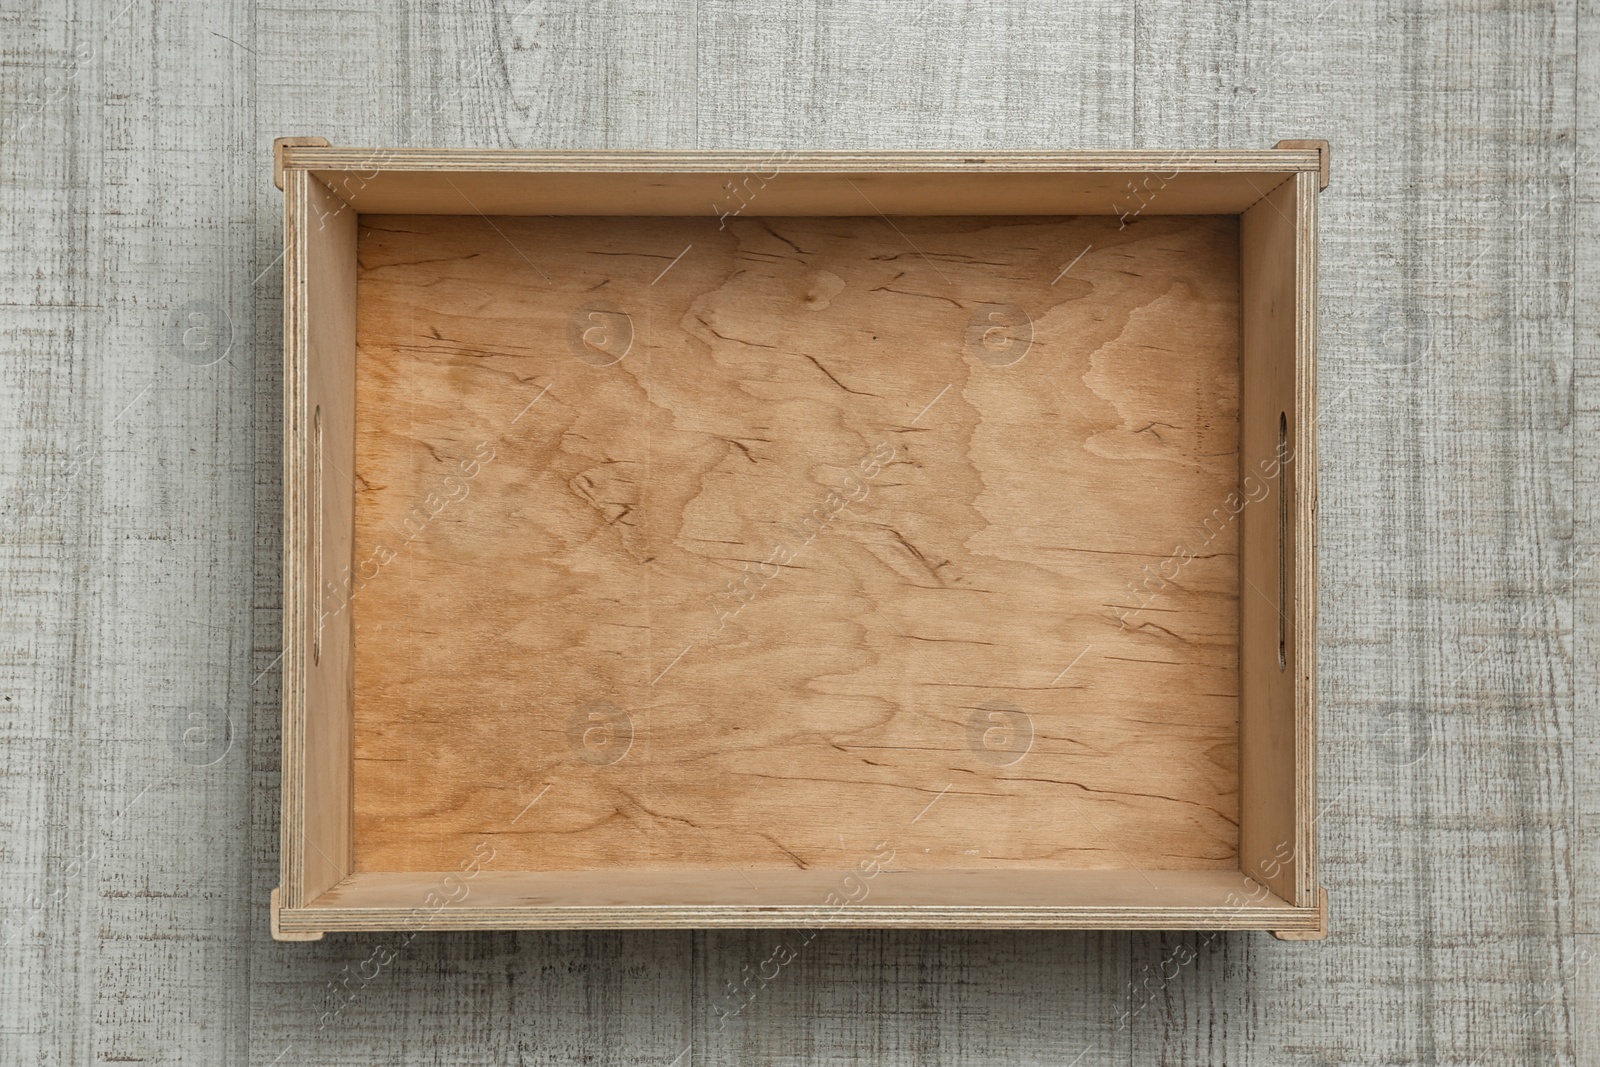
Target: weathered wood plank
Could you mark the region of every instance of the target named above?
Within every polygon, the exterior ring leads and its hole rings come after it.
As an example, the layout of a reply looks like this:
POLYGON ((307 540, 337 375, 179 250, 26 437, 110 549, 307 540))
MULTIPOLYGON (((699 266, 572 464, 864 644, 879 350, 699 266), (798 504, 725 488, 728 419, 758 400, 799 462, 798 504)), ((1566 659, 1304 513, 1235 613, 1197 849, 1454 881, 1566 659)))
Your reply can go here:
MULTIPOLYGON (((271 942, 263 906, 278 877, 278 683, 271 665, 279 647, 281 590, 281 333, 270 324, 259 333, 257 394, 256 671, 265 671, 255 694, 252 763, 258 773, 253 801, 250 971, 232 987, 249 1007, 249 1062, 372 1064, 566 1062, 669 1063, 688 1043, 689 933, 660 932, 530 935, 391 934, 335 935, 310 945, 271 942)), ((257 9, 260 64, 257 160, 277 135, 316 134, 342 145, 607 146, 607 130, 656 128, 679 144, 694 131, 669 124, 692 114, 692 30, 665 33, 650 46, 650 72, 633 60, 665 23, 689 28, 688 13, 661 10, 661 18, 630 17, 634 9, 526 0, 502 7, 479 3, 463 9, 361 4, 331 9, 299 4, 257 9)), ((281 197, 259 165, 249 189, 259 195, 260 271, 281 248, 281 197)), ((260 321, 280 322, 277 290, 260 321)))
POLYGON ((1593 3, 1448 9, 1442 4, 1145 8, 1135 27, 1119 7, 900 3, 817 11, 708 3, 518 1, 441 12, 386 4, 5 9, 0 46, 0 325, 12 342, 0 364, 0 601, 0 1060, 7 1062, 572 1062, 1030 1062, 1089 1063, 1592 1062, 1600 1058, 1600 897, 1597 531, 1600 227, 1600 9, 1593 3), (774 934, 425 934, 402 950, 376 937, 334 936, 315 946, 270 943, 264 901, 277 876, 281 359, 279 276, 281 197, 269 181, 272 137, 319 133, 339 144, 632 147, 1265 147, 1286 136, 1333 140, 1333 184, 1322 201, 1323 864, 1334 907, 1331 939, 1319 947, 1244 936, 824 933, 719 1030, 716 999, 771 957, 774 934))
MULTIPOLYGON (((1209 946, 1164 989, 1163 1009, 1135 1031, 1135 1062, 1573 1062, 1571 955, 1573 860, 1572 449, 1571 192, 1561 164, 1571 151, 1574 26, 1570 9, 1343 5, 1287 10, 1203 4, 1140 21, 1138 135, 1147 143, 1249 143, 1294 135, 1329 138, 1334 180, 1322 202, 1322 845, 1333 919, 1330 940, 1314 949, 1239 938, 1209 946)), ((1177 938, 1134 951, 1164 958, 1177 938)))
POLYGON ((699 5, 699 144, 701 148, 1078 149, 1130 147, 1132 68, 1131 9, 1086 6, 1074 9, 1030 4, 951 4, 927 0, 814 8, 804 5, 758 8, 728 0, 703 0, 699 5))
POLYGON ((757 1063, 776 1065, 921 1064, 1075 1064, 1086 1067, 1128 1063, 1127 1020, 1106 1005, 1106 992, 1126 988, 1128 934, 1112 933, 847 932, 798 930, 708 933, 697 937, 694 996, 691 1002, 695 1064, 740 1066, 757 1063))
POLYGON ((1583 0, 1578 4, 1576 124, 1572 174, 1575 205, 1574 294, 1574 474, 1575 540, 1573 551, 1574 593, 1573 630, 1575 752, 1575 929, 1577 936, 1572 960, 1580 975, 1572 998, 1578 1063, 1600 1062, 1600 778, 1592 770, 1600 764, 1600 1, 1583 0))
POLYGON ((219 1063, 244 1057, 246 947, 240 935, 254 910, 240 892, 239 875, 248 851, 248 776, 228 730, 245 728, 251 505, 248 438, 254 391, 246 341, 253 329, 247 261, 257 167, 241 151, 254 135, 247 10, 192 11, 124 5, 7 15, 6 77, 20 92, 4 94, 4 318, 25 340, 5 361, 7 410, 26 414, 4 423, 4 536, 5 743, 0 748, 6 786, 4 914, 0 1059, 10 1063, 158 1059, 180 1045, 194 1058, 219 1063), (182 71, 202 69, 216 88, 204 95, 177 90, 182 71))

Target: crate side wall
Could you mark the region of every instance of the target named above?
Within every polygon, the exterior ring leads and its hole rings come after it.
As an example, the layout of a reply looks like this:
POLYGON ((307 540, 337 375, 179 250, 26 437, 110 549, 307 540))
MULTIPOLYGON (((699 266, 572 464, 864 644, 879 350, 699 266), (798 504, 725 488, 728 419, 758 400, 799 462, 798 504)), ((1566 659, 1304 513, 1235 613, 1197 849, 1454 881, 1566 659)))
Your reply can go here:
POLYGON ((1293 900, 1299 906, 1320 906, 1326 931, 1326 894, 1321 885, 1317 835, 1318 673, 1317 587, 1318 573, 1318 378, 1317 374, 1319 243, 1318 213, 1320 190, 1326 180, 1326 170, 1316 174, 1302 171, 1294 180, 1297 191, 1297 280, 1299 304, 1296 317, 1296 440, 1300 461, 1295 503, 1298 546, 1295 558, 1295 623, 1297 668, 1295 706, 1297 797, 1296 826, 1297 854, 1303 858, 1297 869, 1298 882, 1293 900))
MULTIPOLYGON (((1241 649, 1241 861, 1245 871, 1300 908, 1309 907, 1316 891, 1311 792, 1315 783, 1315 397, 1314 350, 1316 173, 1289 175, 1241 219, 1244 362, 1241 540, 1256 521, 1263 569, 1247 571, 1251 552, 1241 543, 1241 635, 1266 634, 1262 642, 1242 642, 1271 652, 1256 716, 1250 714, 1252 652, 1241 649), (1285 565, 1278 561, 1278 483, 1274 479, 1259 502, 1250 496, 1249 465, 1280 456, 1276 417, 1286 417, 1281 482, 1288 490, 1285 565), (1245 609, 1263 590, 1274 595, 1283 581, 1285 699, 1277 679, 1278 607, 1245 609), (1262 339, 1257 362, 1270 382, 1252 395, 1251 329, 1262 339), (1252 299, 1251 278, 1268 298, 1266 314, 1252 299), (1270 424, 1253 417, 1254 408, 1272 409, 1270 424), (1283 219, 1289 217, 1286 253, 1283 219)), ((286 305, 286 346, 291 364, 298 360, 299 392, 285 408, 285 906, 302 910, 353 871, 351 817, 352 688, 351 567, 353 490, 356 212, 312 174, 290 169, 288 223, 298 229, 286 268, 295 278, 286 305), (294 836, 289 818, 291 765, 296 784, 294 836)), ((465 927, 653 925, 637 916, 591 914, 582 922, 493 914, 462 905, 465 927)), ((476 213, 484 206, 449 188, 459 202, 442 208, 444 192, 413 184, 397 210, 476 213)), ((1155 914, 1095 916, 1085 913, 1014 925, 1152 928, 1155 914)), ((744 215, 838 214, 839 198, 820 195, 809 212, 773 197, 763 210, 746 182, 744 215)), ((1164 206, 1151 197, 1146 215, 1228 210, 1229 200, 1184 200, 1174 185, 1164 206)), ((672 214, 648 201, 565 206, 572 213, 672 214)), ((487 201, 488 214, 542 214, 514 182, 507 202, 487 201)), ((1078 214, 1117 215, 1117 202, 1090 209, 1088 197, 1103 195, 1105 175, 1067 175, 1098 180, 1073 194, 1085 202, 1078 214)), ((917 214, 939 214, 937 194, 906 192, 917 214)), ((976 905, 972 925, 1012 925, 976 905)), ((951 213, 977 213, 970 193, 944 206, 951 213)), ((709 914, 673 925, 731 925, 709 914)), ((857 213, 870 214, 879 206, 858 195, 857 213)), ((1203 927, 1228 928, 1236 921, 1220 915, 1203 927)), ((947 916, 927 925, 966 925, 947 916)), ((880 925, 912 925, 880 915, 880 925)), ((392 929, 396 926, 360 925, 339 928, 392 929)), ((681 214, 700 213, 685 200, 681 214)), ((754 911, 747 925, 763 924, 754 911)))
POLYGON ((283 903, 290 909, 321 894, 353 870, 351 788, 353 630, 349 605, 353 519, 354 382, 357 218, 355 211, 319 181, 302 172, 286 173, 286 389, 285 460, 284 806, 282 832, 283 903))
POLYGON ((379 165, 368 171, 317 170, 313 174, 342 191, 357 209, 366 214, 450 214, 494 216, 561 215, 705 216, 722 222, 737 218, 806 216, 1089 215, 1117 217, 1125 221, 1154 216, 1238 214, 1260 198, 1260 190, 1294 176, 1291 169, 1261 173, 1222 173, 1196 169, 1176 156, 1173 162, 1159 169, 1049 172, 1035 169, 967 171, 883 171, 864 165, 839 172, 800 171, 781 161, 742 171, 655 173, 615 170, 592 160, 589 170, 447 171, 386 169, 379 165))
POLYGON ((509 872, 474 864, 459 870, 404 873, 359 872, 283 921, 290 930, 338 930, 792 926, 824 927, 1238 929, 1312 932, 1319 926, 1320 912, 1297 908, 1239 871, 915 871, 869 868, 848 870, 599 872, 593 871, 509 872))
POLYGON ((1299 907, 1313 904, 1315 866, 1309 836, 1311 740, 1306 729, 1309 672, 1314 672, 1314 537, 1315 523, 1314 378, 1308 376, 1310 334, 1306 324, 1313 313, 1312 235, 1317 176, 1311 174, 1284 181, 1241 217, 1242 322, 1241 445, 1240 489, 1228 506, 1240 521, 1241 793, 1241 867, 1299 907))

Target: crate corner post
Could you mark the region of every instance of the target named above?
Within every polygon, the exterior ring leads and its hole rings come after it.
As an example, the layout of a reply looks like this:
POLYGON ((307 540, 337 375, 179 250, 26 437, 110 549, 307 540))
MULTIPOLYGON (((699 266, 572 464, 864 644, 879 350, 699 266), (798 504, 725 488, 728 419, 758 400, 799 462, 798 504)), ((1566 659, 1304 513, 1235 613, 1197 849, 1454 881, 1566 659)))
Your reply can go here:
POLYGON ((284 190, 284 152, 285 148, 306 147, 330 147, 330 142, 325 138, 317 136, 283 136, 275 139, 273 143, 274 184, 277 189, 284 190))
POLYGON ((1272 930, 1272 936, 1283 941, 1321 941, 1327 939, 1329 932, 1329 905, 1327 889, 1323 888, 1319 892, 1317 911, 1319 923, 1315 929, 1272 930))
POLYGON ((272 939, 281 942, 310 942, 323 940, 324 935, 323 931, 285 931, 280 923, 282 910, 280 889, 275 888, 271 891, 269 908, 270 916, 270 928, 272 939))

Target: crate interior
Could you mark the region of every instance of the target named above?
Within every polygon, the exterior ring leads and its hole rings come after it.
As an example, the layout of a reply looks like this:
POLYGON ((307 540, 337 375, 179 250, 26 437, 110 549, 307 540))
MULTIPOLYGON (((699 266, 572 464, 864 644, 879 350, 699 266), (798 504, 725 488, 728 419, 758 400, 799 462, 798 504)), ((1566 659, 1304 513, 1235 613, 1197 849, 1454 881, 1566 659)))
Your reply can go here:
POLYGON ((1136 211, 1100 206, 1126 183, 1118 174, 797 174, 706 212, 714 175, 381 171, 290 177, 290 272, 306 280, 287 327, 304 342, 289 473, 290 616, 306 621, 285 673, 303 679, 303 710, 286 713, 285 906, 315 928, 385 928, 472 867, 468 925, 728 925, 812 917, 844 872, 872 868, 874 910, 861 923, 1293 925, 1311 919, 1239 916, 1236 908, 1308 909, 1317 891, 1307 801, 1314 783, 1304 706, 1315 664, 1306 630, 1315 501, 1290 482, 1315 385, 1303 367, 1314 174, 1183 173, 1136 211))
POLYGON ((1115 217, 507 217, 366 215, 359 218, 354 553, 364 580, 354 598, 354 859, 356 872, 449 871, 487 839, 496 870, 843 869, 886 845, 897 869, 1233 870, 1238 866, 1239 589, 1236 526, 1204 522, 1239 481, 1239 218, 1166 215, 1123 227, 1115 217), (1147 580, 1185 544, 1195 550, 1169 584, 1147 580))

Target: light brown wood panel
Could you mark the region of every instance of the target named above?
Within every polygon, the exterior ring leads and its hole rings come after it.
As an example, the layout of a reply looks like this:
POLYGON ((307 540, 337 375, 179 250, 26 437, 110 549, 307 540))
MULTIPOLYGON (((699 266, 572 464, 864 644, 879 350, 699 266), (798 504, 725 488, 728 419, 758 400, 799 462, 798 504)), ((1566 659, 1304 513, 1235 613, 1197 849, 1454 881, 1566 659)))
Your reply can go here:
MULTIPOLYGON (((667 215, 744 216, 1097 214, 1129 218, 1154 215, 1240 213, 1259 200, 1263 191, 1295 174, 1283 158, 1271 159, 1274 170, 1243 173, 1191 169, 1183 153, 1149 154, 1142 169, 1108 169, 1087 173, 1038 167, 885 171, 876 166, 823 174, 799 166, 779 154, 726 162, 721 170, 659 173, 642 182, 636 172, 621 172, 592 163, 593 169, 533 170, 411 170, 387 168, 380 155, 369 168, 312 171, 363 212, 510 215, 667 215)), ((549 165, 542 157, 529 165, 549 165)))
POLYGON ((661 219, 362 216, 360 243, 355 625, 357 870, 449 870, 487 835, 510 870, 841 867, 886 838, 907 868, 1233 868, 1237 862, 1238 605, 1235 531, 1216 533, 1151 603, 1139 598, 1145 575, 1206 535, 1201 525, 1234 487, 1238 470, 1238 219, 977 218, 661 219))
POLYGON ((1325 168, 1321 177, 1303 171, 1294 177, 1296 217, 1294 407, 1290 446, 1295 457, 1293 510, 1286 511, 1291 549, 1286 577, 1292 582, 1292 614, 1287 627, 1292 634, 1295 740, 1295 788, 1297 847, 1296 883, 1290 901, 1300 907, 1319 906, 1324 914, 1322 930, 1326 932, 1329 906, 1321 877, 1318 792, 1319 718, 1318 667, 1318 587, 1320 520, 1318 425, 1320 417, 1318 375, 1319 189, 1326 176, 1325 168))
POLYGON ((736 150, 622 149, 549 149, 314 146, 305 138, 285 138, 281 166, 327 172, 487 172, 524 173, 569 171, 668 174, 745 172, 781 159, 785 170, 800 173, 878 172, 908 174, 921 171, 957 173, 1029 171, 1087 175, 1104 172, 1166 172, 1176 164, 1194 173, 1267 175, 1320 169, 1323 157, 1315 147, 1247 149, 1000 150, 996 151, 755 149, 736 150))
POLYGON ((1240 485, 1241 727, 1241 863, 1244 871, 1303 908, 1317 900, 1314 824, 1315 788, 1315 532, 1316 526, 1314 230, 1317 174, 1306 174, 1281 184, 1241 218, 1243 369, 1240 485))
POLYGON ((352 871, 352 619, 337 591, 351 558, 354 498, 356 299, 356 215, 329 188, 300 170, 286 175, 285 388, 283 749, 284 753, 282 899, 286 908, 312 899, 352 871))
POLYGON ((865 214, 1109 214, 1124 218, 1145 215, 1239 213, 1258 201, 1263 192, 1301 170, 1321 168, 1323 157, 1313 148, 1253 151, 1178 150, 956 153, 944 152, 796 152, 620 151, 598 152, 333 148, 286 144, 280 154, 283 166, 308 168, 364 213, 819 216, 865 214))
POLYGON ((849 870, 518 872, 493 870, 502 857, 482 848, 470 865, 446 871, 358 873, 305 908, 283 915, 285 930, 449 929, 515 929, 578 927, 772 926, 1077 928, 1222 929, 1282 930, 1290 937, 1315 935, 1321 913, 1293 907, 1237 870, 1152 871, 1070 870, 909 871, 868 868, 849 870))

